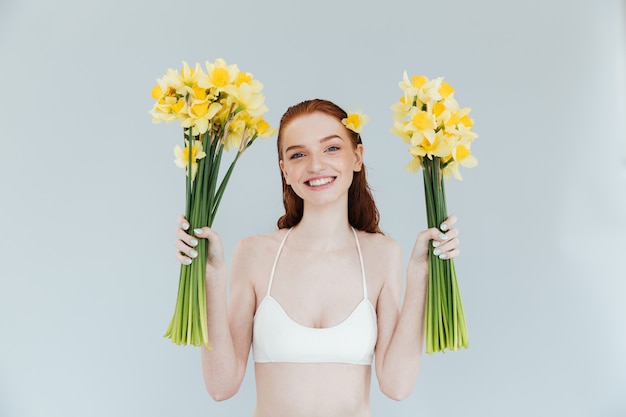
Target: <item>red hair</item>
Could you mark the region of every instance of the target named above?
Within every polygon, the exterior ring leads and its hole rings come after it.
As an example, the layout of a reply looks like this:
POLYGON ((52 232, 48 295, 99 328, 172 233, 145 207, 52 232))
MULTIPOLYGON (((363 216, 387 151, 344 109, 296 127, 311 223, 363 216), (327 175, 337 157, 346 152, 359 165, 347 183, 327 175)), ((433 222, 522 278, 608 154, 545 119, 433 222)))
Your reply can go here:
MULTIPOLYGON (((366 178, 366 168, 363 164, 361 170, 353 173, 353 180, 348 192, 348 218, 350 225, 359 230, 372 233, 382 233, 379 227, 380 216, 369 185, 366 178)), ((288 108, 281 118, 279 128, 277 141, 278 157, 279 163, 282 158, 282 134, 287 125, 298 117, 316 112, 320 112, 335 118, 340 121, 347 117, 347 113, 337 105, 327 100, 314 99, 301 102, 288 108)), ((298 224, 302 218, 304 206, 303 201, 286 182, 281 172, 283 201, 285 214, 279 218, 277 224, 279 228, 289 228, 298 224)), ((357 145, 362 143, 360 135, 352 130, 346 128, 354 148, 356 149, 357 145)))

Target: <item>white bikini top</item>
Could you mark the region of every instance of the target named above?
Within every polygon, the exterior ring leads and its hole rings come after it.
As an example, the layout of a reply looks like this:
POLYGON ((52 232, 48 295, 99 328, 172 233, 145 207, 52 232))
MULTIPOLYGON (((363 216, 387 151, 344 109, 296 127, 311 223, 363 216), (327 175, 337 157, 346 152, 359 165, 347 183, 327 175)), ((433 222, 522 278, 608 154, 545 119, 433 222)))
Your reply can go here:
POLYGON ((267 293, 259 305, 254 317, 252 346, 254 361, 259 363, 274 362, 307 363, 342 363, 368 365, 372 363, 377 336, 377 319, 375 310, 368 298, 363 259, 356 231, 353 229, 361 265, 363 289, 363 299, 345 320, 334 326, 323 328, 314 328, 301 325, 289 317, 278 301, 271 296, 271 288, 278 259, 290 230, 285 235, 278 249, 269 280, 267 293))

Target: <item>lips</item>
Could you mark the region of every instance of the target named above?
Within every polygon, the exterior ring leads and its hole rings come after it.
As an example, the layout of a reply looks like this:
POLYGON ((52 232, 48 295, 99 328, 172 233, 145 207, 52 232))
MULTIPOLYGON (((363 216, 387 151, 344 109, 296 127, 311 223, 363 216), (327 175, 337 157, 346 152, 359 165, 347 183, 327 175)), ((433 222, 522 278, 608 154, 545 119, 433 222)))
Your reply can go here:
POLYGON ((335 177, 322 177, 324 178, 320 178, 312 179, 306 182, 306 184, 311 187, 320 187, 328 184, 332 182, 337 178, 335 177))

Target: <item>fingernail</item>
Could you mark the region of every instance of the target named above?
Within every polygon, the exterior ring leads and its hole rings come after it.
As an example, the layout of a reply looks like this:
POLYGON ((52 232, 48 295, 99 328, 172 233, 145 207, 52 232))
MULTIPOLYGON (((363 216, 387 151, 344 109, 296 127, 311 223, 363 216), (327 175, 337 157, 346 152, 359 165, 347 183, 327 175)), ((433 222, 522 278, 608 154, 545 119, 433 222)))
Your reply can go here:
POLYGON ((195 258, 198 256, 198 252, 194 250, 190 250, 189 255, 190 257, 195 258))
POLYGON ((446 254, 442 254, 438 256, 440 257, 439 258, 443 260, 444 259, 446 259, 446 254))
POLYGON ((432 244, 432 245, 434 248, 438 247, 441 243, 437 241, 433 241, 432 244))
POLYGON ((434 255, 436 256, 440 255, 441 251, 440 249, 435 249, 433 252, 434 255))
POLYGON ((185 257, 184 262, 186 265, 190 265, 192 262, 192 260, 188 258, 186 258, 185 257))
POLYGON ((449 237, 445 234, 443 233, 442 232, 439 236, 440 239, 445 240, 449 237))
POLYGON ((190 245, 193 246, 197 246, 198 244, 198 240, 194 239, 193 238, 190 242, 190 245))
POLYGON ((199 228, 195 228, 197 229, 194 229, 194 232, 197 236, 198 235, 202 234, 203 230, 199 228))
POLYGON ((185 230, 187 230, 189 228, 189 224, 187 223, 183 223, 181 227, 185 230))
POLYGON ((444 231, 448 230, 448 225, 446 223, 442 223, 440 227, 441 230, 444 231))

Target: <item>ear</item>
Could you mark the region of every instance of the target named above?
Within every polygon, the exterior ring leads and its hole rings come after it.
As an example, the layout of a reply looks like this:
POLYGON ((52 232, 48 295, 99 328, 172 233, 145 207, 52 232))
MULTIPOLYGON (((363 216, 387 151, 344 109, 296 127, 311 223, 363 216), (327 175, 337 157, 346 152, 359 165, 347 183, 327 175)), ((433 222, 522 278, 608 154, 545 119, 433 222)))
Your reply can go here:
POLYGON ((283 160, 280 160, 279 163, 280 169, 283 176, 287 185, 290 185, 287 174, 285 169, 283 160))
POLYGON ((363 163, 363 156, 364 148, 362 144, 357 144, 357 145, 354 151, 355 152, 355 156, 356 158, 353 167, 353 172, 357 172, 361 171, 363 163))

